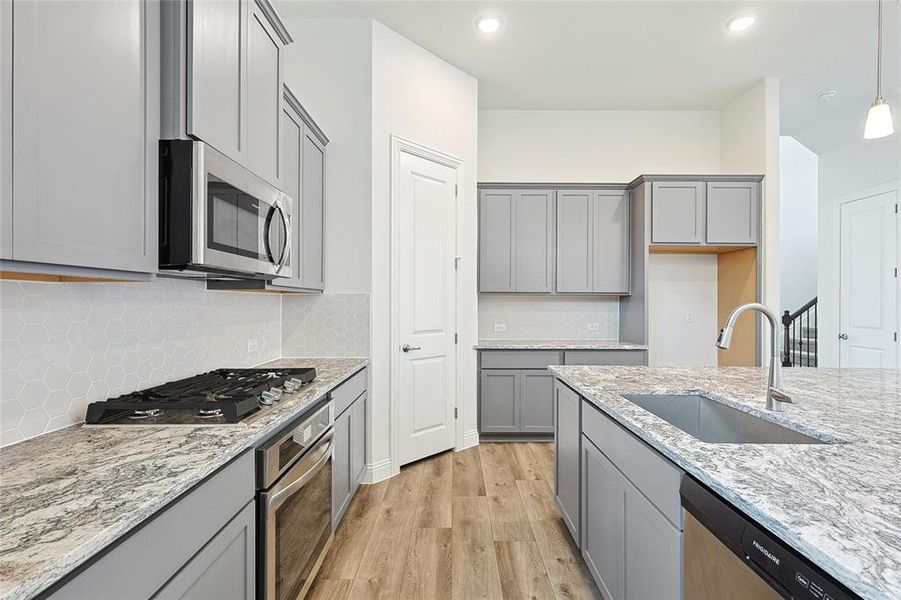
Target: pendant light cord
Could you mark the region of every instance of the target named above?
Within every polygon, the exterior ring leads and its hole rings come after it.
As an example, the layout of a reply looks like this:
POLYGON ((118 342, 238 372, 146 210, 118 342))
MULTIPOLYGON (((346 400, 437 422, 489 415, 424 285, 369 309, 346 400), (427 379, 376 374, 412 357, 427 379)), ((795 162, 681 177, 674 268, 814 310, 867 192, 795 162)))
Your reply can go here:
POLYGON ((878 13, 877 36, 877 90, 876 101, 877 103, 883 100, 882 91, 883 43, 883 8, 884 0, 878 0, 878 13))

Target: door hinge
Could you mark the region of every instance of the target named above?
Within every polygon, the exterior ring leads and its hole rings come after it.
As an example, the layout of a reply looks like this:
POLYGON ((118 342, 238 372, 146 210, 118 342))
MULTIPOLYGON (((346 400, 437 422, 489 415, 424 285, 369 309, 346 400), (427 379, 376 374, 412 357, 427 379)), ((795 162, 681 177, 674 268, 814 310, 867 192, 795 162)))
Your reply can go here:
POLYGON ((456 332, 454 335, 454 343, 457 344, 458 342, 458 335, 456 332))
POLYGON ((455 197, 458 197, 458 186, 459 185, 455 184, 455 197))
POLYGON ((894 206, 894 210, 895 214, 898 214, 898 206, 897 202, 894 206))
POLYGON ((458 417, 458 409, 456 406, 454 409, 454 418, 457 419, 458 417))
POLYGON ((898 340, 898 336, 897 332, 894 332, 893 339, 894 342, 897 342, 898 340))
POLYGON ((454 270, 459 270, 460 260, 461 262, 461 257, 455 257, 454 260, 454 270))
POLYGON ((897 278, 898 276, 898 269, 896 266, 894 269, 894 277, 897 278))

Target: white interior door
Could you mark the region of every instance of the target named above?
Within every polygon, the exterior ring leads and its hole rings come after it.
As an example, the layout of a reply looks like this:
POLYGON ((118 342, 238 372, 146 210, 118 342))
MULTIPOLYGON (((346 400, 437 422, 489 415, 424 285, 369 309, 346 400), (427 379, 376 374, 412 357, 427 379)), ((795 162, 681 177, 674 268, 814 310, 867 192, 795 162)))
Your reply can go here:
POLYGON ((398 401, 398 430, 397 447, 400 465, 455 447, 455 393, 456 379, 455 340, 456 290, 455 251, 457 171, 453 168, 401 151, 397 184, 396 210, 397 236, 397 334, 398 380, 394 388, 398 401))
POLYGON ((895 271, 897 264, 897 236, 896 192, 892 191, 841 204, 840 273, 840 367, 896 368, 897 282, 895 271))

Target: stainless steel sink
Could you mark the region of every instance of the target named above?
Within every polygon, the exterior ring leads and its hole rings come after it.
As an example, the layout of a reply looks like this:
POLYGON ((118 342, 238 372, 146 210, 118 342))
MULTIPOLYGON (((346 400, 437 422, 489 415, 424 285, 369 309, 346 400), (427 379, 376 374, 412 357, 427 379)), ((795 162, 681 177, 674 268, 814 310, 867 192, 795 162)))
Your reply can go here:
POLYGON ((828 442, 796 431, 734 408, 700 394, 623 394, 625 398, 699 440, 712 443, 761 444, 823 444, 828 442))

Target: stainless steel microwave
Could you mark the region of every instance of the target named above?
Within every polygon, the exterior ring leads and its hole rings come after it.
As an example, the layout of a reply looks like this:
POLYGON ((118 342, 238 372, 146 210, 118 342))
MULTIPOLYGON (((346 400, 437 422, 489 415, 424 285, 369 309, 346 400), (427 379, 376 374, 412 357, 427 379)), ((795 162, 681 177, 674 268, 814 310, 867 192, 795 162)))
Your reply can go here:
POLYGON ((205 143, 191 140, 162 140, 160 144, 159 175, 159 265, 161 273, 200 278, 242 278, 269 279, 293 276, 293 266, 289 264, 293 201, 289 196, 205 143))

